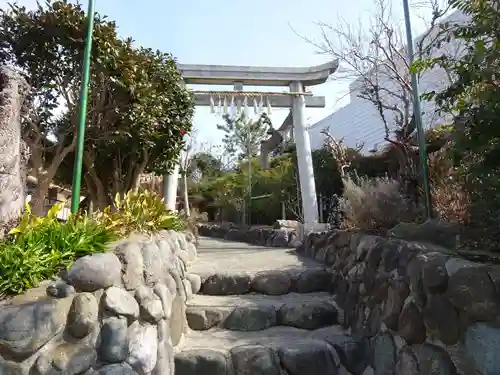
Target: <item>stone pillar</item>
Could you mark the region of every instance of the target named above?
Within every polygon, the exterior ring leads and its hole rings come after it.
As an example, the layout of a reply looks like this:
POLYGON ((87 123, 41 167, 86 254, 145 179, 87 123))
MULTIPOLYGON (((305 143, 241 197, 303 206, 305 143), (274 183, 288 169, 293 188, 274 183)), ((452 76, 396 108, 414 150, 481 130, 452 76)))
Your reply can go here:
POLYGON ((12 69, 2 66, 0 69, 0 95, 1 99, 0 110, 0 238, 14 226, 22 214, 25 204, 25 164, 29 158, 27 148, 21 138, 21 111, 25 97, 28 91, 28 86, 25 80, 17 73, 12 69))
POLYGON ((170 174, 165 174, 163 178, 163 185, 164 201, 168 210, 177 211, 176 206, 178 186, 179 172, 179 164, 177 164, 170 174))
MULTIPOLYGON (((293 97, 292 109, 294 136, 296 146, 298 163, 300 185, 302 200, 304 223, 304 235, 307 235, 314 227, 318 220, 318 210, 312 158, 309 134, 306 127, 305 112, 305 98, 302 94, 293 97)), ((292 82, 290 85, 290 92, 303 92, 304 88, 301 82, 292 82)))

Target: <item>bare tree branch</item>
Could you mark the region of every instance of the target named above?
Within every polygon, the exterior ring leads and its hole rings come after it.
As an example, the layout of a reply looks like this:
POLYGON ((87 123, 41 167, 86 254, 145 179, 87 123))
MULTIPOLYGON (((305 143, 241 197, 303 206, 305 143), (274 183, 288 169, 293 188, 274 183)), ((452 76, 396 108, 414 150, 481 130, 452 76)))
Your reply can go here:
MULTIPOLYGON (((354 23, 338 18, 336 23, 317 22, 320 36, 316 39, 306 38, 294 31, 298 36, 316 48, 318 52, 339 60, 339 68, 335 75, 335 79, 349 81, 351 93, 355 92, 358 97, 371 103, 375 108, 383 124, 385 133, 384 140, 394 147, 400 163, 400 173, 415 174, 414 161, 415 148, 411 143, 411 137, 415 129, 415 119, 413 113, 413 91, 412 87, 406 35, 402 22, 393 11, 391 0, 375 0, 375 11, 371 13, 369 20, 364 19, 354 23)), ((415 48, 415 59, 430 57, 442 39, 440 22, 449 10, 449 6, 440 2, 446 0, 423 0, 412 5, 414 13, 421 15, 423 10, 430 15, 425 20, 426 32, 418 38, 415 48)), ((349 162, 343 140, 336 140, 326 129, 321 132, 325 137, 325 144, 339 162, 342 176, 349 162)))
MULTIPOLYGON (((369 20, 364 19, 354 23, 338 18, 336 23, 317 22, 319 30, 319 38, 313 39, 301 35, 294 31, 297 35, 308 43, 316 47, 318 53, 327 55, 339 60, 339 68, 335 75, 335 80, 347 80, 351 82, 351 90, 357 91, 360 98, 367 100, 375 106, 385 127, 386 138, 395 139, 392 133, 395 129, 401 129, 408 126, 412 119, 412 107, 413 96, 405 33, 402 22, 397 20, 390 0, 376 0, 374 12, 369 20)), ((424 0, 413 5, 414 13, 421 14, 423 9, 431 13, 430 19, 426 20, 427 31, 419 38, 415 50, 417 57, 426 57, 437 40, 437 25, 449 9, 449 6, 440 4, 442 0, 424 0)))

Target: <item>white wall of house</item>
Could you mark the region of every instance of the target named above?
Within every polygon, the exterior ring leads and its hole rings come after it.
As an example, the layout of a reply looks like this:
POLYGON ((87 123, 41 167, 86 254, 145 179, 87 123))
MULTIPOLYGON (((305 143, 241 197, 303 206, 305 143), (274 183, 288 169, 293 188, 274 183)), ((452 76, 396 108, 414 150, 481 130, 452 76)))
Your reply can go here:
MULTIPOLYGON (((313 125, 309 128, 311 147, 315 150, 323 145, 324 137, 321 133, 325 128, 329 128, 331 134, 338 139, 343 138, 345 146, 354 147, 363 145, 362 152, 368 152, 373 149, 379 149, 386 143, 384 139, 386 133, 384 124, 381 117, 373 103, 365 99, 359 98, 360 86, 363 78, 360 78, 349 85, 349 103, 313 125)), ((436 68, 423 74, 420 79, 419 84, 420 93, 433 91, 440 92, 450 83, 449 78, 443 69, 436 68)), ((433 102, 422 101, 423 121, 424 128, 428 128, 447 120, 445 116, 436 113, 436 108, 433 102)), ((445 54, 456 56, 463 51, 462 45, 456 40, 452 40, 449 44, 444 45, 433 53, 434 58, 445 54)), ((467 18, 463 13, 455 12, 446 18, 446 21, 459 22, 466 22, 467 18)), ((386 110, 385 115, 390 130, 394 130, 396 126, 394 119, 394 112, 386 110)), ((380 83, 384 88, 389 88, 395 84, 387 77, 382 76, 380 83)), ((415 43, 422 39, 422 35, 415 39, 415 43)))

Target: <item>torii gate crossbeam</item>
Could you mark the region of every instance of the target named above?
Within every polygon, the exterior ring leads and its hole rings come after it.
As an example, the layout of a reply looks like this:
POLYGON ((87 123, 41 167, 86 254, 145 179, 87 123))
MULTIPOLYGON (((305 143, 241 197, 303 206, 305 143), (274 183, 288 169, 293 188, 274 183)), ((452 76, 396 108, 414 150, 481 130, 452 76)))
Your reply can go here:
MULTIPOLYGON (((294 138, 296 143, 300 185, 301 190, 304 218, 304 233, 310 232, 318 221, 318 210, 309 135, 306 127, 305 108, 325 108, 325 98, 313 96, 306 91, 306 87, 317 85, 325 82, 338 68, 338 60, 316 66, 304 68, 276 67, 261 67, 181 64, 178 66, 185 84, 232 85, 236 90, 232 96, 236 100, 243 99, 243 86, 281 86, 289 88, 290 93, 266 93, 265 95, 272 107, 291 108, 294 138)), ((178 179, 178 167, 172 174, 165 176, 165 197, 167 206, 170 210, 175 210, 178 179)), ((210 106, 212 103, 209 95, 203 95, 195 94, 195 105, 210 106)), ((213 97, 217 96, 215 91, 213 97)))

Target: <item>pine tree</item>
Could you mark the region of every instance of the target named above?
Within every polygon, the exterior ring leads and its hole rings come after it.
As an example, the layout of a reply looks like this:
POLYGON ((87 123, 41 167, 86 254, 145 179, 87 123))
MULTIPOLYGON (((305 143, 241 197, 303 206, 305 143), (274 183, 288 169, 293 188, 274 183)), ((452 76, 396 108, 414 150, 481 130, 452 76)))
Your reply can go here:
POLYGON ((248 156, 255 157, 259 153, 261 141, 267 137, 268 129, 273 126, 268 116, 264 113, 257 120, 252 120, 243 113, 237 116, 226 114, 223 117, 225 124, 217 125, 217 128, 225 133, 222 140, 225 152, 239 160, 248 156))

